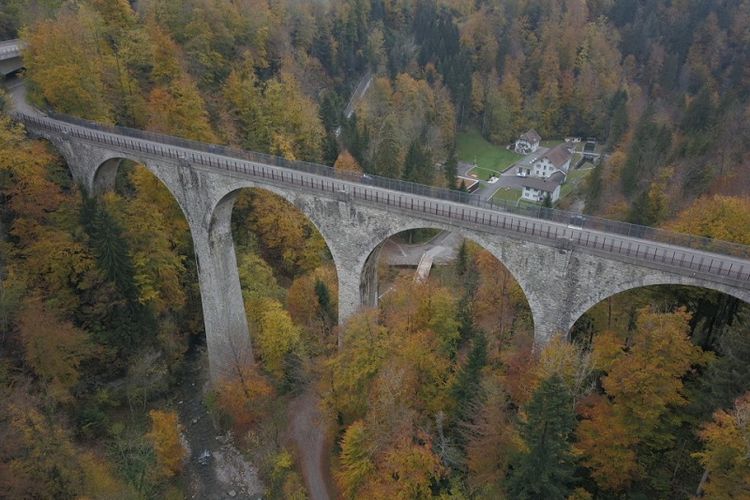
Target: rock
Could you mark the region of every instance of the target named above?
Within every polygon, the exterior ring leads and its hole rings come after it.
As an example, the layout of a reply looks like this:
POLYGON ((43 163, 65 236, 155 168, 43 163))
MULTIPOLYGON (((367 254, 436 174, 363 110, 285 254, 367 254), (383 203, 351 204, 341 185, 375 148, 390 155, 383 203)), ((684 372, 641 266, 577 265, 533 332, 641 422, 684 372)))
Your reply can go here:
POLYGON ((212 457, 212 455, 210 451, 206 449, 202 452, 198 458, 198 462, 202 465, 208 465, 209 462, 212 457))
POLYGON ((235 497, 237 494, 235 490, 230 490, 228 493, 229 496, 231 497, 235 497))
POLYGON ((198 422, 198 418, 193 418, 192 420, 192 424, 196 424, 198 422))

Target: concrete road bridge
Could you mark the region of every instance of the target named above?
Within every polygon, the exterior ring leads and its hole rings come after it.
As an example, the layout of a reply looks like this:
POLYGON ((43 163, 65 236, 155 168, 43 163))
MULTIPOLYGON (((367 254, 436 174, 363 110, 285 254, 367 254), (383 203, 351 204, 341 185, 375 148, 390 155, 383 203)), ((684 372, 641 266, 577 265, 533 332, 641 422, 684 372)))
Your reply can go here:
POLYGON ((691 285, 719 291, 750 303, 750 247, 549 209, 508 207, 481 200, 474 195, 384 178, 335 171, 329 167, 132 129, 103 125, 57 114, 43 115, 16 98, 15 119, 23 123, 29 134, 49 140, 65 158, 74 179, 92 196, 113 188, 117 170, 123 159, 140 163, 153 173, 175 197, 188 222, 194 243, 212 377, 216 380, 239 363, 250 362, 252 355, 230 224, 233 205, 241 189, 258 188, 273 192, 296 206, 318 228, 333 257, 339 284, 339 322, 343 322, 362 306, 373 307, 377 301, 377 259, 385 239, 407 229, 432 228, 455 232, 483 246, 505 265, 524 291, 533 316, 535 341, 542 344, 555 335, 566 335, 578 318, 592 306, 619 292, 650 285, 691 285))

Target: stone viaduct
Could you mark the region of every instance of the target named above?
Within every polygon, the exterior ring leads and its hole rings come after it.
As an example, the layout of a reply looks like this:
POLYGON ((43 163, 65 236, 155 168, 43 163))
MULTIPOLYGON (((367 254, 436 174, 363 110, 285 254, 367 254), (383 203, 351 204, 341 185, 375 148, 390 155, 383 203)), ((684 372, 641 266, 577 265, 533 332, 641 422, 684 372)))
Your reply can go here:
POLYGON ((535 341, 543 344, 555 334, 567 334, 577 319, 592 306, 616 293, 643 286, 662 284, 691 285, 723 292, 750 303, 750 248, 604 220, 547 209, 520 213, 518 209, 490 205, 467 194, 374 177, 335 173, 331 168, 122 128, 105 126, 61 116, 47 116, 18 105, 14 117, 25 124, 29 134, 49 140, 65 158, 75 180, 93 196, 112 188, 117 170, 123 159, 141 163, 164 184, 180 205, 191 230, 197 263, 212 379, 216 381, 238 365, 252 360, 251 344, 241 291, 230 222, 234 200, 243 188, 267 189, 290 202, 312 221, 328 245, 338 275, 340 323, 364 306, 377 305, 376 263, 381 246, 387 238, 406 229, 431 228, 457 232, 483 246, 507 267, 525 293, 533 316, 535 341))

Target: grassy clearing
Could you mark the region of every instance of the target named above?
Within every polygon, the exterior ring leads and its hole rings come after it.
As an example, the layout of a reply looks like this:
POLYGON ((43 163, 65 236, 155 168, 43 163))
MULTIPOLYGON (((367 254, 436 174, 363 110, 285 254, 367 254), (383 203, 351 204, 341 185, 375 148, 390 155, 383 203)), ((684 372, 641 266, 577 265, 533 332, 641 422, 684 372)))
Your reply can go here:
MULTIPOLYGON (((457 155, 460 161, 472 163, 476 161, 477 165, 488 170, 490 174, 496 172, 502 172, 524 156, 508 150, 504 147, 491 144, 482 137, 478 130, 471 129, 467 131, 459 133, 457 137, 457 155)), ((483 177, 478 176, 487 174, 472 171, 472 173, 476 173, 478 177, 486 180, 490 175, 483 177)))
POLYGON ((492 201, 497 203, 506 202, 512 202, 514 203, 521 197, 522 193, 521 189, 507 187, 503 187, 498 190, 492 197, 492 201))

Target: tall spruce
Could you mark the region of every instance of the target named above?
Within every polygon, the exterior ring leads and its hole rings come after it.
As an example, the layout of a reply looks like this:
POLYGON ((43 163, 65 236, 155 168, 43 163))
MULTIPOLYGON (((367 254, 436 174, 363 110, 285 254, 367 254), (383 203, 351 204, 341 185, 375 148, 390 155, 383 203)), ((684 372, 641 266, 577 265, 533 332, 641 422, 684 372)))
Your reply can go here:
POLYGON ((456 153, 456 149, 455 146, 450 149, 448 157, 444 165, 444 174, 447 185, 449 189, 456 189, 458 169, 458 161, 456 153))
POLYGON ((481 371, 487 361, 487 342, 485 336, 481 331, 477 334, 473 336, 472 347, 465 364, 461 368, 451 390, 451 394, 455 402, 455 407, 454 420, 458 422, 465 422, 471 417, 471 413, 475 407, 471 405, 478 399, 481 394, 481 371))
POLYGON ((432 162, 430 153, 422 143, 420 139, 413 142, 408 150, 404 165, 403 179, 422 184, 431 184, 433 175, 432 162))
POLYGON ((570 445, 570 438, 576 422, 573 410, 572 397, 560 376, 554 375, 543 381, 534 394, 526 409, 528 418, 521 428, 522 436, 529 449, 514 460, 508 483, 508 492, 510 497, 516 499, 529 499, 550 500, 566 498, 569 493, 575 467, 570 445))
POLYGON ((120 293, 128 300, 137 300, 137 290, 133 278, 135 271, 129 255, 127 243, 122 235, 122 231, 117 222, 95 198, 84 197, 81 212, 81 221, 89 237, 90 244, 96 256, 98 265, 108 279, 114 283, 120 293))
POLYGON ((155 318, 153 312, 139 301, 138 289, 134 279, 135 271, 126 240, 118 223, 96 199, 84 195, 79 218, 89 238, 89 243, 97 260, 97 265, 107 279, 112 283, 120 297, 109 304, 109 310, 97 322, 99 326, 91 326, 105 342, 122 350, 127 354, 132 353, 147 334, 155 330, 155 318))
POLYGON ((750 389, 750 337, 747 332, 750 327, 750 308, 745 307, 744 311, 738 316, 732 325, 726 328, 719 338, 718 349, 720 357, 710 364, 703 379, 701 392, 704 396, 700 401, 701 408, 706 416, 718 408, 725 409, 730 408, 735 399, 750 389))

